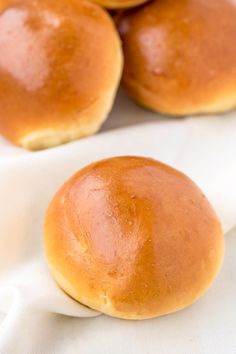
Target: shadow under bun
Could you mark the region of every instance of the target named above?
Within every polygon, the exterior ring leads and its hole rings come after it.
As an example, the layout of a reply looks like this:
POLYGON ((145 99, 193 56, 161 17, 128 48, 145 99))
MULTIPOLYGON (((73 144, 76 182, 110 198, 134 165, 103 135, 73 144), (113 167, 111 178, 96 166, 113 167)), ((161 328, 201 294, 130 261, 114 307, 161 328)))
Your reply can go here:
POLYGON ((16 144, 34 150, 54 146, 72 140, 95 133, 106 118, 111 108, 122 71, 122 54, 118 34, 110 17, 104 10, 95 4, 81 0, 42 0, 38 1, 26 0, 7 0, 0 3, 0 133, 16 144))
POLYGON ((123 83, 129 94, 142 105, 155 111, 177 116, 194 114, 222 112, 230 110, 236 106, 236 47, 235 43, 236 33, 236 2, 227 0, 156 0, 146 4, 140 8, 125 12, 120 16, 118 26, 123 42, 125 61, 123 83))
POLYGON ((222 262, 224 253, 224 240, 220 224, 210 204, 195 184, 185 175, 170 167, 152 159, 140 157, 116 157, 91 164, 80 171, 65 183, 55 196, 50 205, 46 216, 44 236, 46 254, 49 266, 55 279, 64 291, 79 302, 108 315, 126 319, 146 319, 177 311, 191 304, 201 296, 210 285, 218 272, 222 262))

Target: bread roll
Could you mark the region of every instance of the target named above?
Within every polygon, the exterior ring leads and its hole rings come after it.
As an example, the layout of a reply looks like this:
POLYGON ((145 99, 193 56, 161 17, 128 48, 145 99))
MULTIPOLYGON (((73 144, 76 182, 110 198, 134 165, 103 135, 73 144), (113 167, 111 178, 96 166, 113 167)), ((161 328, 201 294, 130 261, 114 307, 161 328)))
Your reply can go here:
POLYGON ((227 0, 155 0, 136 10, 125 12, 119 22, 119 28, 123 41, 125 60, 123 83, 129 94, 142 105, 158 112, 177 116, 195 114, 222 112, 230 110, 236 106, 236 2, 227 0))
POLYGON ((54 277, 61 288, 74 299, 92 308, 108 315, 126 319, 146 319, 177 311, 191 304, 203 294, 213 281, 221 265, 224 252, 224 240, 219 222, 212 208, 206 198, 194 183, 186 176, 170 167, 152 159, 137 157, 117 157, 94 163, 83 169, 66 182, 56 195, 50 205, 46 216, 45 227, 45 248, 49 266, 54 277))
POLYGON ((119 37, 110 17, 106 12, 95 4, 81 0, 42 0, 38 1, 26 0, 5 0, 0 2, 0 133, 16 144, 32 150, 50 147, 95 133, 106 118, 111 108, 120 78, 122 67, 122 57, 119 37))

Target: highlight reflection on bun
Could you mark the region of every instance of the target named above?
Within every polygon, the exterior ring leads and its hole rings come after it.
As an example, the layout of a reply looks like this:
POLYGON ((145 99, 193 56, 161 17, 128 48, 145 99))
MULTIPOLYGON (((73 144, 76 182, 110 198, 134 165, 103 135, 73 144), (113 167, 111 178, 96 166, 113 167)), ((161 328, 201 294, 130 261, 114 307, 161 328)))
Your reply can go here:
POLYGON ((140 8, 123 13, 118 25, 123 41, 125 61, 123 80, 124 85, 130 95, 139 103, 155 111, 173 115, 185 115, 203 113, 223 112, 236 107, 236 47, 235 43, 236 33, 236 2, 224 0, 155 0, 140 8))
POLYGON ((38 1, 24 0, 6 0, 0 4, 0 133, 16 144, 34 150, 49 147, 95 133, 106 118, 111 108, 120 78, 122 69, 122 55, 119 38, 113 22, 107 13, 97 5, 83 0, 42 0, 38 1))
POLYGON ((112 316, 128 319, 145 319, 177 311, 191 304, 203 294, 213 281, 221 265, 224 252, 224 241, 220 224, 208 201, 199 189, 189 178, 172 168, 157 161, 141 157, 117 157, 93 163, 80 171, 67 181, 55 196, 48 209, 45 225, 45 246, 48 262, 53 275, 62 289, 76 300, 92 308, 112 316))

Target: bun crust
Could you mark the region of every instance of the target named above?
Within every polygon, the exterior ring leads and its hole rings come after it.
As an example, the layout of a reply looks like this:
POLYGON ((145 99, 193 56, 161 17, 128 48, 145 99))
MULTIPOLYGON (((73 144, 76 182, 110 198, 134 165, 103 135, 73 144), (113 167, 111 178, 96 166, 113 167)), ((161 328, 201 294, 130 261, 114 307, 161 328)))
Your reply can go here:
POLYGON ((3 0, 0 5, 0 133, 16 144, 34 150, 52 146, 95 133, 106 118, 111 108, 120 78, 122 67, 122 57, 120 43, 117 32, 111 19, 105 11, 95 4, 81 0, 42 0, 38 1, 26 0, 3 0))
POLYGON ((97 162, 83 169, 66 182, 56 195, 50 205, 46 216, 45 227, 45 248, 49 266, 54 277, 62 289, 76 300, 92 308, 112 316, 128 319, 145 319, 173 312, 190 305, 203 294, 213 281, 221 265, 224 252, 224 240, 220 224, 211 206, 202 193, 188 177, 170 167, 152 159, 137 157, 118 157, 97 162))
POLYGON ((124 12, 120 19, 118 27, 123 41, 125 64, 123 79, 123 83, 129 94, 142 105, 158 112, 177 116, 194 114, 222 112, 232 109, 236 106, 236 47, 235 43, 236 33, 236 3, 229 0, 155 0, 140 8, 124 12))

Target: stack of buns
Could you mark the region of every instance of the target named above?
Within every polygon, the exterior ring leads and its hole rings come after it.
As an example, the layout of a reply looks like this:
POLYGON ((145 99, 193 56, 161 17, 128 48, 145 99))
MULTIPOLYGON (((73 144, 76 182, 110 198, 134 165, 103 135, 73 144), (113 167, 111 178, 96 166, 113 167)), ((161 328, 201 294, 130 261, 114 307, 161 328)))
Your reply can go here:
MULTIPOLYGON (((236 3, 229 0, 66 0, 2 0, 0 4, 0 133, 13 143, 29 150, 37 150, 51 147, 93 134, 98 131, 111 110, 121 78, 124 88, 138 103, 154 111, 176 116, 204 113, 223 112, 236 107, 236 3)), ((60 287, 73 298, 85 305, 109 315, 127 319, 145 319, 173 312, 188 306, 200 297, 211 284, 221 265, 224 252, 224 240, 220 224, 210 204, 195 184, 186 176, 170 167, 152 159, 137 157, 120 157, 97 162, 81 170, 63 185, 50 204, 45 221, 45 248, 50 269, 60 287)))
POLYGON ((16 0, 3 0, 0 5, 0 133, 15 144, 31 150, 36 150, 54 146, 93 134, 99 129, 111 110, 123 70, 122 83, 129 94, 141 105, 157 112, 177 116, 193 114, 223 112, 236 107, 236 3, 228 0, 145 0, 16 0), (112 10, 112 17, 100 5, 112 10))

